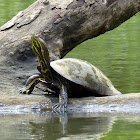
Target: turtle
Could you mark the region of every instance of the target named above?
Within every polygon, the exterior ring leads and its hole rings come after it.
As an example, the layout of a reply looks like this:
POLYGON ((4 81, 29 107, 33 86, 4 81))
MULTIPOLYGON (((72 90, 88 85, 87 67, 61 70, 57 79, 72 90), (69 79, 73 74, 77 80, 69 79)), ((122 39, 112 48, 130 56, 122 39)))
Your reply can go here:
POLYGON ((40 66, 37 67, 39 74, 35 74, 29 77, 25 85, 20 91, 20 93, 29 94, 33 91, 34 88, 37 83, 41 82, 45 84, 47 88, 51 89, 55 93, 59 95, 59 103, 58 103, 53 106, 53 110, 66 111, 67 106, 67 102, 68 96, 85 96, 104 96, 119 95, 122 93, 116 89, 113 85, 111 81, 103 74, 103 72, 93 65, 84 60, 72 58, 68 58, 60 59, 50 62, 49 52, 46 44, 44 40, 38 37, 39 36, 32 35, 31 39, 32 43, 32 49, 35 54, 36 55, 39 62, 40 66))

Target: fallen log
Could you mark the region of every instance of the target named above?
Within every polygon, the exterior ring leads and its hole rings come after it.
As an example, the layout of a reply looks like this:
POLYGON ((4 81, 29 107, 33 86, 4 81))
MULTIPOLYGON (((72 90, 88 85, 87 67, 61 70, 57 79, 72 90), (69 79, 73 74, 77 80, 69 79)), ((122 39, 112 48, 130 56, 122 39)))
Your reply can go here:
MULTIPOLYGON (((65 1, 59 0, 38 0, 26 9, 20 12, 8 22, 1 27, 0 28, 0 79, 1 77, 0 86, 1 106, 11 104, 21 105, 19 104, 26 100, 25 105, 35 103, 31 102, 37 97, 29 96, 24 96, 18 95, 18 89, 21 88, 28 76, 33 74, 37 64, 33 53, 31 47, 31 43, 30 38, 33 33, 40 37, 47 42, 51 60, 59 59, 63 57, 70 51, 79 44, 84 41, 88 39, 96 37, 106 32, 115 28, 128 19, 140 11, 140 0, 88 0, 69 0, 65 1)), ((128 95, 121 95, 121 100, 118 100, 118 104, 121 104, 124 99, 129 101, 134 101, 133 103, 139 103, 139 94, 136 95, 132 94, 128 100, 126 97, 128 95)), ((113 99, 113 97, 103 97, 108 100, 108 105, 113 99)), ((43 102, 49 99, 43 96, 43 102)), ((101 102, 104 98, 98 98, 101 102)), ((117 95, 115 100, 120 99, 117 95)))
POLYGON ((115 28, 128 19, 137 13, 140 9, 140 0, 80 0, 70 0, 64 1, 60 0, 54 1, 56 0, 38 0, 26 9, 20 12, 14 17, 0 28, 0 49, 1 47, 0 53, 4 60, 4 56, 8 57, 9 64, 18 60, 24 60, 28 58, 32 55, 30 37, 33 33, 40 37, 47 42, 50 54, 51 60, 59 59, 63 57, 70 51, 79 44, 84 41, 91 38, 96 37, 106 32, 115 28))

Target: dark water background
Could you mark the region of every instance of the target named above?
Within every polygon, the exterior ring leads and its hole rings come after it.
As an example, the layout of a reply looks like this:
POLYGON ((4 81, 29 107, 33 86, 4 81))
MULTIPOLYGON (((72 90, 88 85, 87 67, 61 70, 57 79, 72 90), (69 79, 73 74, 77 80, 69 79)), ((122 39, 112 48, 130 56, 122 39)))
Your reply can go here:
MULTIPOLYGON (((0 113, 0 140, 26 140, 30 139, 37 140, 56 140, 54 139, 63 140, 92 140, 96 139, 107 140, 140 140, 140 116, 131 116, 131 115, 123 117, 124 116, 111 116, 108 114, 92 114, 88 113, 84 114, 68 114, 68 120, 64 123, 61 118, 51 114, 47 113, 23 114, 17 111, 8 115, 4 115, 4 113, 0 113)), ((69 53, 66 57, 71 57, 83 59, 93 64, 103 71, 111 80, 117 89, 124 93, 129 93, 140 92, 140 70, 139 72, 140 64, 140 12, 138 14, 127 21, 117 28, 112 31, 106 33, 94 39, 91 39, 81 44, 69 53)), ((36 0, 0 0, 0 25, 2 25, 9 20, 20 11, 24 9, 36 0)))

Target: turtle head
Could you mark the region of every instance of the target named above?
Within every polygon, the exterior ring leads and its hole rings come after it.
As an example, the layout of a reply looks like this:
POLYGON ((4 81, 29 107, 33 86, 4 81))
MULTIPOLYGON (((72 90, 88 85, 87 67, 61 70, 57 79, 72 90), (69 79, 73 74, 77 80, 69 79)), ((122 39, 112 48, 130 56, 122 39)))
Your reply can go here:
POLYGON ((50 60, 49 54, 46 43, 40 38, 36 36, 33 34, 31 38, 32 44, 32 49, 33 51, 37 57, 40 64, 40 71, 44 77, 44 78, 49 77, 51 73, 50 60), (49 76, 48 74, 49 72, 49 76))

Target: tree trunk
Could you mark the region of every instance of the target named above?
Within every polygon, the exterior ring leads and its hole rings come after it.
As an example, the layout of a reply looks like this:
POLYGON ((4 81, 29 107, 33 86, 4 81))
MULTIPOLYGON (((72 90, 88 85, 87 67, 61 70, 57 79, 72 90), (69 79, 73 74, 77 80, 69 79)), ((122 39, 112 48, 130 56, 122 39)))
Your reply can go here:
MULTIPOLYGON (((71 50, 79 44, 87 39, 95 37, 106 32, 115 28, 128 19, 137 13, 140 9, 140 0, 38 0, 26 9, 20 12, 8 22, 0 28, 0 79, 0 103, 7 105, 15 104, 19 105, 26 101, 25 105, 43 101, 45 103, 48 99, 44 96, 39 98, 38 96, 23 96, 18 94, 18 89, 20 89, 23 85, 28 76, 32 75, 35 71, 36 65, 37 65, 32 53, 30 38, 31 34, 35 34, 45 40, 47 44, 49 51, 51 60, 55 60, 63 57, 71 50)), ((137 96, 131 95, 134 97, 133 101, 137 103, 140 98, 138 93, 137 96), (138 98, 138 101, 134 100, 138 98)), ((125 94, 121 99, 126 99, 125 94)), ((108 97, 107 99, 111 100, 113 99, 108 97)), ((118 103, 122 104, 121 103, 120 99, 118 103)), ((118 95, 116 99, 120 98, 118 95)))
POLYGON ((1 63, 6 59, 7 62, 15 64, 16 60, 24 60, 29 59, 32 53, 31 48, 31 43, 30 38, 31 34, 35 34, 39 36, 46 41, 50 54, 51 60, 59 59, 63 57, 71 50, 79 44, 87 39, 95 37, 106 32, 115 28, 128 19, 137 13, 140 9, 140 0, 80 0, 65 0, 67 1, 59 0, 38 0, 26 9, 20 12, 8 22, 1 27, 0 38, 0 47, 1 63))

